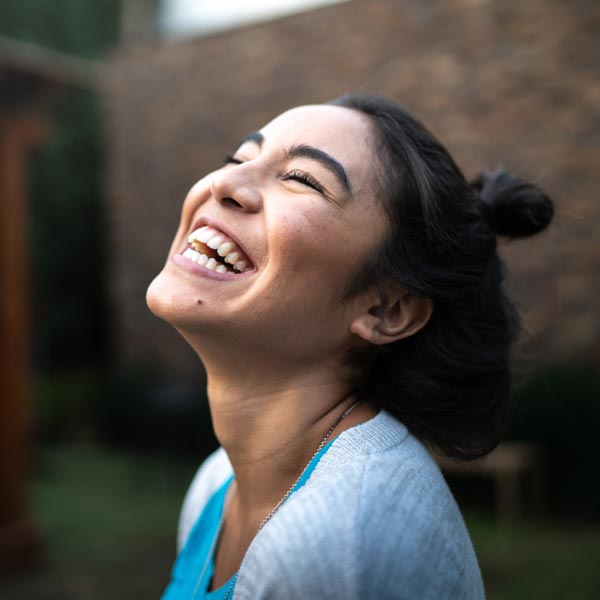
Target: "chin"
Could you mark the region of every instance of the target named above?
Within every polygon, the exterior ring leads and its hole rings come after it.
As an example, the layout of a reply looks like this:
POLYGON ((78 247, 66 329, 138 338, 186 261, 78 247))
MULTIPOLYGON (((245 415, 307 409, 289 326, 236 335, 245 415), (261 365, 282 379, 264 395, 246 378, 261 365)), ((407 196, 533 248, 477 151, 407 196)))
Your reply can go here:
POLYGON ((181 280, 164 268, 148 286, 146 293, 146 303, 151 312, 157 317, 171 325, 183 335, 183 331, 195 334, 206 331, 206 326, 203 308, 198 305, 197 294, 182 288, 181 280))
POLYGON ((169 275, 163 269, 154 279, 147 288, 146 297, 146 302, 148 307, 153 314, 169 323, 174 325, 181 319, 184 308, 189 304, 189 299, 187 302, 177 293, 169 275))

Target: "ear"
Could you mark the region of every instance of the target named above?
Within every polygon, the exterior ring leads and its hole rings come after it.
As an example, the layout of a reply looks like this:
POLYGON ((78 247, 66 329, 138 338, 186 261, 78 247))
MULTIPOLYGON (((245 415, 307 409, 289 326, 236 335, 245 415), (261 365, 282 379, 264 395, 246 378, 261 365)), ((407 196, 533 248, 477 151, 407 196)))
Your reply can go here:
POLYGON ((397 290, 384 299, 378 294, 371 298, 375 300, 368 309, 356 318, 350 325, 350 331, 364 340, 377 345, 387 344, 415 334, 428 323, 433 311, 433 304, 431 300, 406 290, 397 290))

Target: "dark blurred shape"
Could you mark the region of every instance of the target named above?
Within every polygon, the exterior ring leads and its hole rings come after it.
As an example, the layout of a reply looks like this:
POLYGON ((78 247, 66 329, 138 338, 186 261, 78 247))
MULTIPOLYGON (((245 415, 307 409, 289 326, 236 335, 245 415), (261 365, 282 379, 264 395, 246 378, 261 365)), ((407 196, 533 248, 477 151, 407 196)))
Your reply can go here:
POLYGON ((26 483, 29 469, 30 417, 28 381, 30 372, 29 337, 30 275, 27 244, 28 208, 27 163, 32 151, 46 141, 50 130, 46 113, 48 106, 61 92, 65 83, 89 86, 93 73, 88 71, 83 77, 79 62, 63 57, 55 62, 56 56, 46 56, 43 50, 0 39, 0 321, 0 571, 14 571, 36 562, 38 556, 39 540, 29 519, 26 483), (51 74, 56 65, 56 78, 51 74))
POLYGON ((206 385, 193 386, 185 383, 171 383, 154 387, 148 391, 137 411, 137 436, 140 443, 156 452, 173 455, 200 457, 205 456, 218 446, 212 429, 206 394, 206 385))
POLYGON ((539 366, 515 391, 515 404, 509 437, 515 441, 534 443, 543 450, 544 471, 549 504, 548 508, 555 514, 578 518, 598 517, 600 513, 600 478, 596 476, 600 444, 597 431, 600 420, 600 371, 595 356, 572 360, 566 360, 559 363, 550 362, 539 366))
POLYGON ((14 86, 21 82, 26 82, 25 89, 28 93, 46 85, 42 79, 36 86, 31 76, 0 66, 0 152, 0 398, 0 570, 16 570, 36 559, 38 539, 28 518, 26 490, 29 413, 26 384, 29 367, 28 363, 29 321, 28 315, 29 283, 24 235, 27 205, 25 174, 26 161, 31 150, 43 140, 45 132, 43 117, 31 109, 20 110, 14 86))
POLYGON ((89 397, 91 412, 87 420, 94 425, 94 439, 119 447, 128 448, 154 455, 187 457, 199 461, 217 447, 211 423, 206 393, 206 381, 201 376, 194 382, 188 383, 162 377, 156 370, 146 368, 124 371, 111 370, 95 387, 95 393, 89 397))
MULTIPOLYGON (((495 509, 498 516, 504 523, 511 523, 523 518, 526 514, 533 515, 539 518, 544 509, 545 496, 542 458, 540 448, 532 443, 508 443, 501 444, 487 456, 471 462, 460 462, 441 457, 437 458, 439 464, 449 478, 482 478, 492 480, 494 485, 495 499, 495 509)), ((460 489, 450 481, 452 487, 460 496, 460 489)))
POLYGON ((31 85, 30 73, 38 81, 42 78, 52 82, 51 105, 47 113, 52 132, 46 143, 34 153, 28 166, 28 186, 30 190, 28 239, 32 276, 32 354, 36 372, 44 376, 57 369, 63 370, 89 368, 106 362, 110 346, 110 328, 108 324, 108 292, 106 282, 106 232, 104 180, 104 130, 99 94, 106 71, 103 63, 90 60, 104 57, 118 43, 122 0, 24 0, 0 3, 0 62, 21 73, 21 80, 11 87, 11 94, 17 94, 19 104, 39 102, 39 90, 24 94, 26 87, 31 85))
POLYGON ((102 120, 97 96, 83 90, 69 90, 54 103, 53 118, 53 140, 35 155, 31 170, 31 220, 30 239, 34 292, 32 314, 35 327, 33 357, 37 373, 44 374, 60 370, 88 368, 106 361, 110 343, 106 265, 106 248, 107 228, 104 205, 104 158, 102 120))

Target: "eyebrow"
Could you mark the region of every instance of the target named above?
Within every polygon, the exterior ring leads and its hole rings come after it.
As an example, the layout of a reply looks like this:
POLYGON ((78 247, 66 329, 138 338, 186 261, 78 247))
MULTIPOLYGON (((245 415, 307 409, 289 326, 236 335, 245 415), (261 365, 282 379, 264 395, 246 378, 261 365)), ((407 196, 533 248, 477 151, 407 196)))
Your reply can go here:
MULTIPOLYGON (((348 193, 352 193, 350 182, 346 172, 343 166, 340 162, 324 151, 309 145, 301 144, 292 147, 286 154, 288 158, 299 158, 299 157, 311 159, 316 161, 333 173, 333 174, 348 193)), ((250 142, 257 144, 259 148, 263 145, 265 138, 261 132, 256 131, 246 136, 241 142, 240 145, 250 142)))
POLYGON ((292 158, 299 157, 308 158, 316 161, 329 170, 338 180, 347 192, 351 194, 351 186, 346 171, 340 162, 325 152, 312 146, 302 144, 292 147, 287 153, 287 157, 292 158))

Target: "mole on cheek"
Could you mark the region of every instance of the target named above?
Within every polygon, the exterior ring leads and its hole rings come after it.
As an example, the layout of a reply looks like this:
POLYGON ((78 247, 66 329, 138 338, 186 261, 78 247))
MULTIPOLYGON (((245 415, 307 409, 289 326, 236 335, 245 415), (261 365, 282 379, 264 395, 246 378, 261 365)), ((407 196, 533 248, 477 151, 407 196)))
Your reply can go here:
POLYGON ((203 303, 201 299, 197 299, 196 303, 199 305, 202 305, 203 303))

